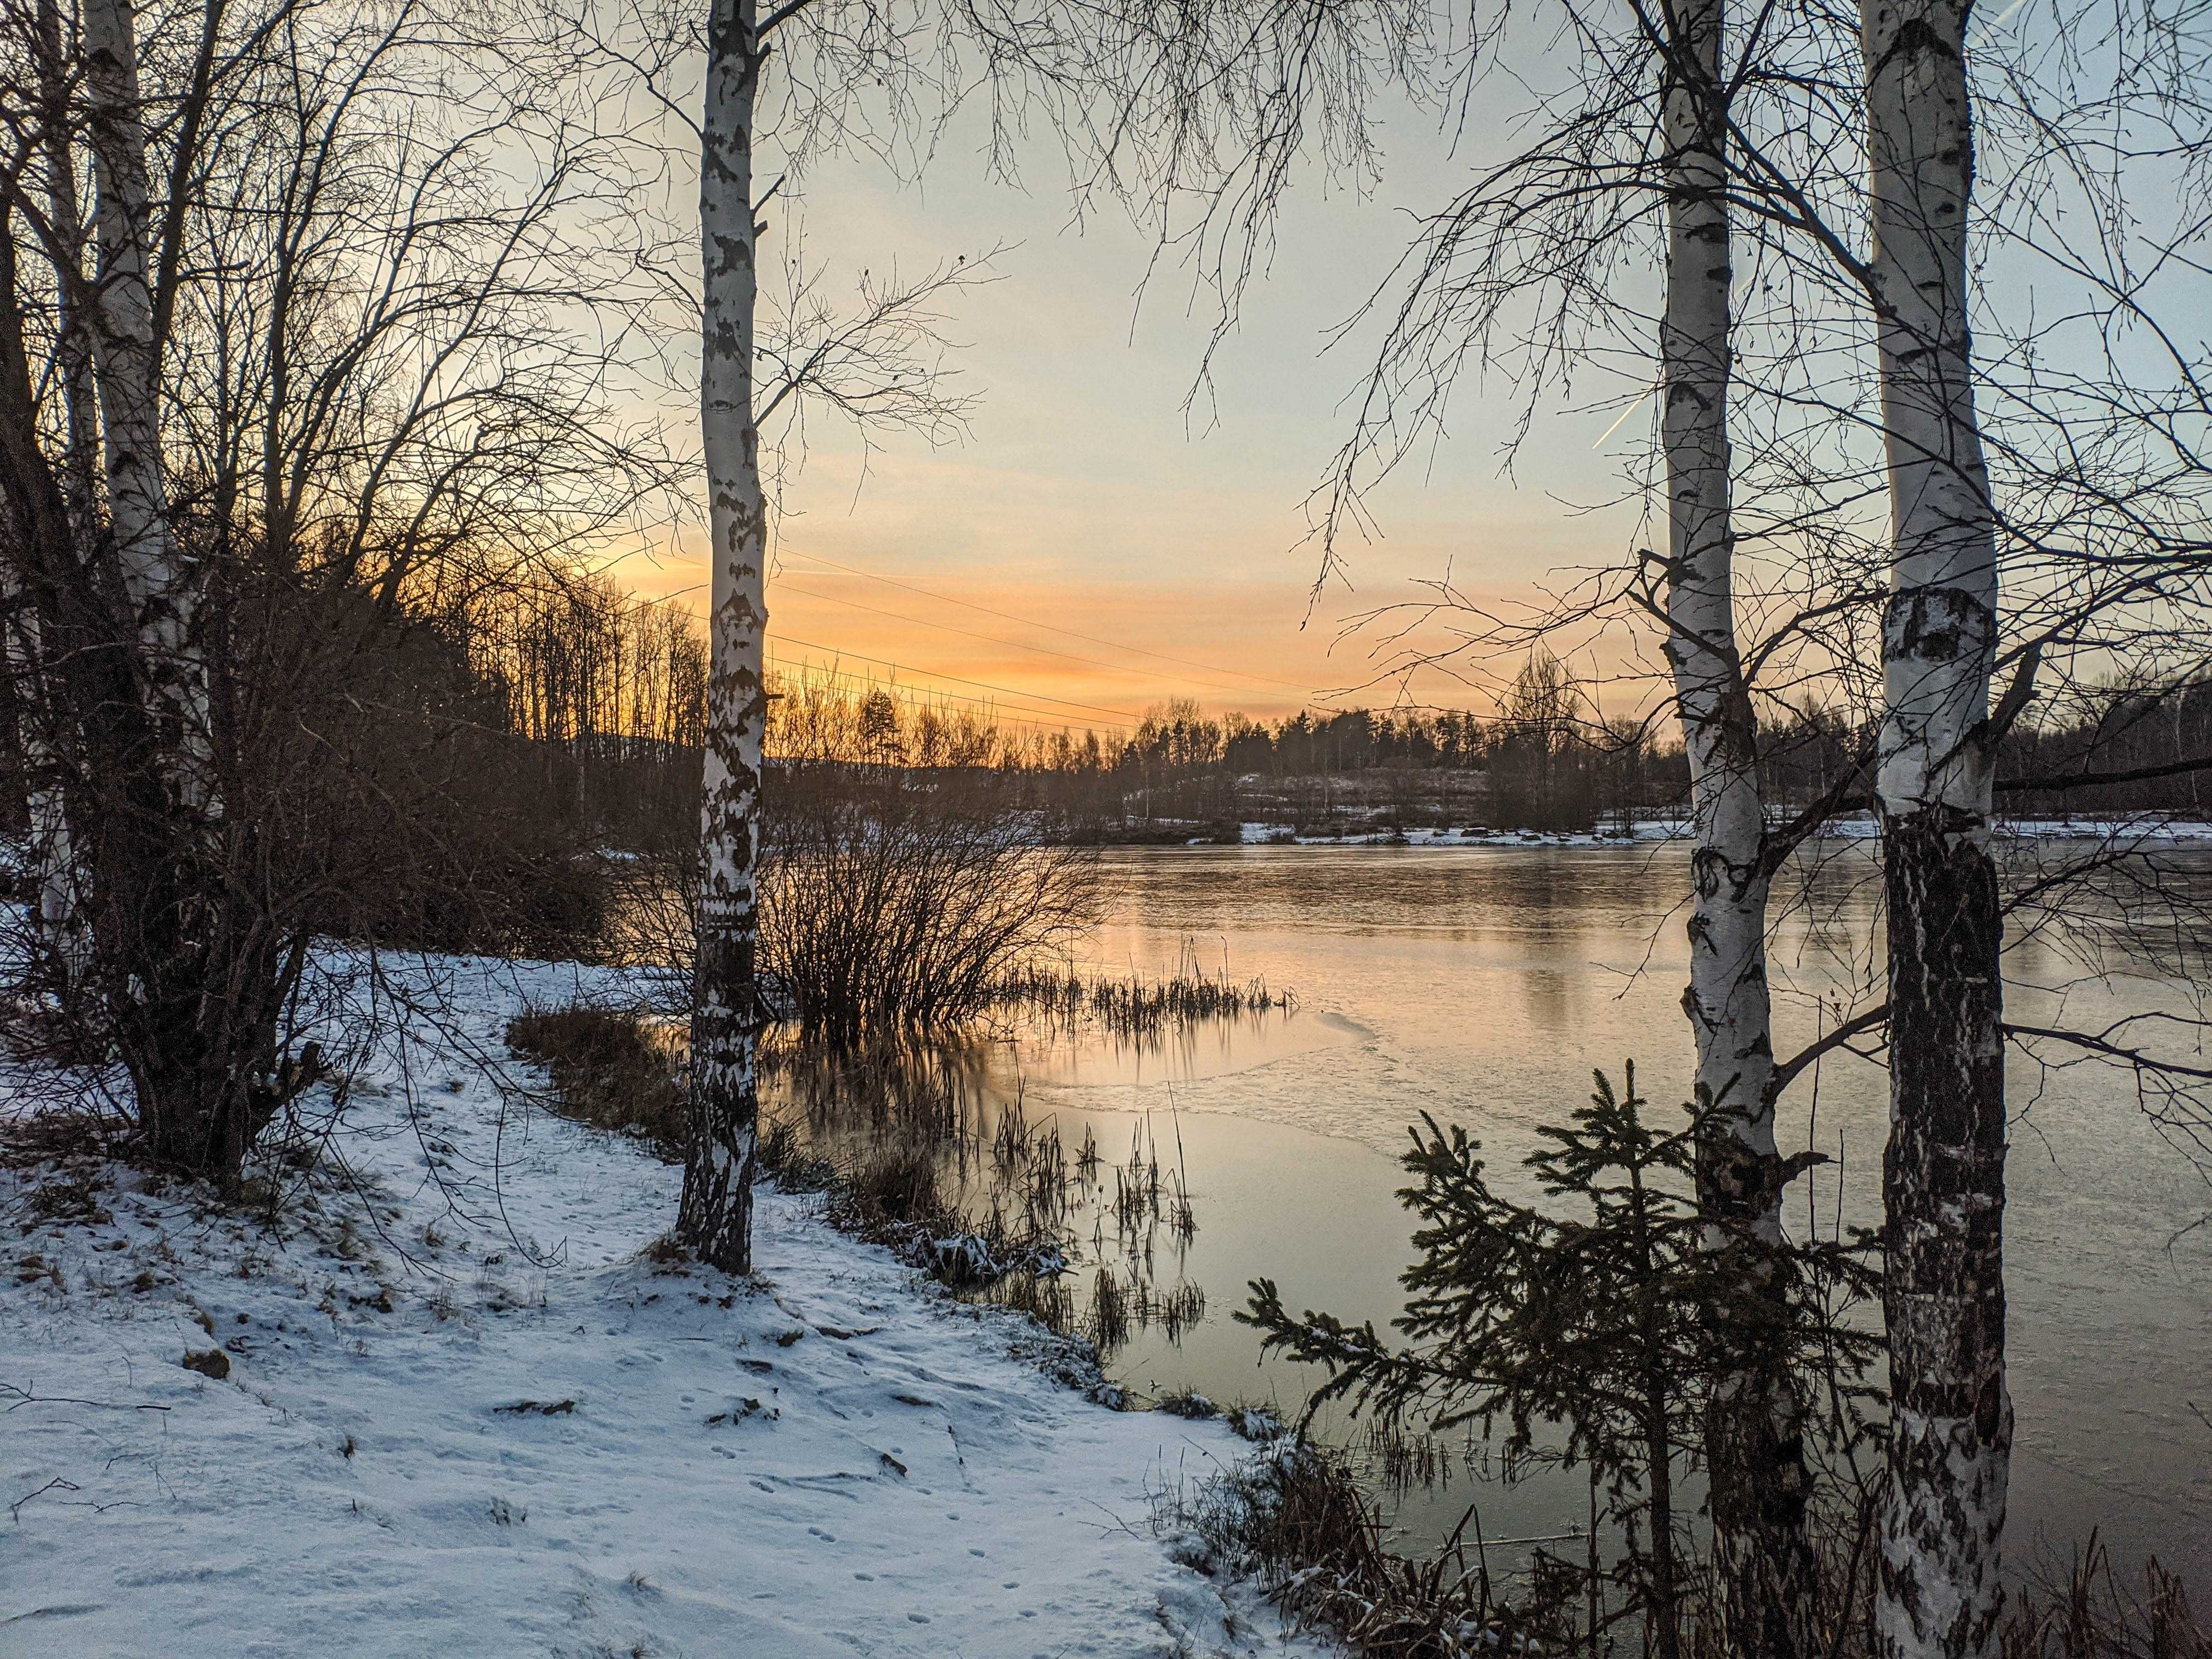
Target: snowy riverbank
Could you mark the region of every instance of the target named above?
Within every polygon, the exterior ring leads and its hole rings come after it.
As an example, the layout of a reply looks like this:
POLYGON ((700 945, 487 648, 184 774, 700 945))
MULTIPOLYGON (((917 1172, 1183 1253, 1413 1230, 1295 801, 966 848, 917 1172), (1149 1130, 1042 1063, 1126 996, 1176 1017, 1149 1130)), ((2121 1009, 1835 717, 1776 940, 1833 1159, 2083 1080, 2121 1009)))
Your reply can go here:
MULTIPOLYGON (((679 1174, 624 1142, 513 1103, 473 1068, 419 1060, 411 1092, 392 1064, 365 1069, 339 1142, 359 1185, 324 1167, 268 1228, 117 1169, 0 1168, 0 1404, 9 1522, 0 1531, 0 1648, 11 1655, 271 1655, 1117 1656, 1325 1651, 1283 1637, 1249 1586, 1223 1586, 1179 1564, 1149 1519, 1162 1490, 1192 1486, 1251 1449, 1218 1424, 1105 1410, 1039 1369, 1052 1350, 1036 1325, 937 1296, 885 1253, 830 1231, 812 1200, 762 1194, 756 1285, 658 1265, 645 1252, 673 1218, 679 1174)), ((506 1012, 524 995, 562 1000, 577 976, 567 969, 458 967, 453 1029, 496 1053, 506 1012)))

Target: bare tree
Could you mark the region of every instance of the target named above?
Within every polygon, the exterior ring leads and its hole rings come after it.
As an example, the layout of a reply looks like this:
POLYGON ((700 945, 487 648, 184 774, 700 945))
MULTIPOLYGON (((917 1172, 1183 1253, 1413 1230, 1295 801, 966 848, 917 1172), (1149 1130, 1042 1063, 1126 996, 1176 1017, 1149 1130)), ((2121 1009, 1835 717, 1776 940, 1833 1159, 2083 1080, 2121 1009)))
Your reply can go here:
POLYGON ((146 1155, 234 1185, 256 1137, 321 1071, 321 1048, 307 1042, 319 931, 380 912, 345 884, 389 882, 396 866, 358 833, 368 821, 415 837, 410 879, 422 878, 422 840, 452 820, 392 808, 435 769, 386 769, 363 704, 388 693, 393 718, 422 718, 423 680, 464 671, 422 640, 425 617, 471 585, 573 566, 665 479, 658 459, 610 409, 624 335, 562 329, 580 307, 611 314, 633 299, 621 270, 567 234, 605 201, 588 130, 564 118, 514 52, 480 53, 504 24, 495 11, 452 20, 408 0, 371 14, 268 3, 86 7, 76 35, 50 3, 0 9, 0 52, 27 71, 0 82, 7 264, 0 292, 0 488, 15 605, 18 705, 36 726, 31 750, 63 805, 86 961, 62 993, 83 1054, 115 1056, 146 1155), (548 158, 543 173, 511 188, 488 164, 506 144, 548 158), (75 210, 77 152, 89 151, 94 192, 88 248, 75 210))
POLYGON ((1722 0, 1697 0, 1660 10, 1667 229, 1659 381, 1668 501, 1664 647, 1690 768, 1693 826, 1689 981, 1683 998, 1697 1046, 1696 1098, 1714 1113, 1698 1148, 1698 1194, 1710 1249, 1734 1261, 1744 1299, 1722 1314, 1737 1364, 1717 1378, 1705 1421, 1716 1577, 1731 1645, 1739 1652, 1809 1656, 1821 1648, 1823 1588, 1808 1526, 1812 1484, 1806 1465, 1805 1414, 1786 1351, 1789 1285, 1782 1261, 1781 1198, 1788 1179, 1775 1132, 1777 1085, 1766 939, 1776 851, 1761 785, 1759 722, 1737 634, 1729 413, 1732 371, 1729 106, 1735 76, 1723 68, 1722 0))

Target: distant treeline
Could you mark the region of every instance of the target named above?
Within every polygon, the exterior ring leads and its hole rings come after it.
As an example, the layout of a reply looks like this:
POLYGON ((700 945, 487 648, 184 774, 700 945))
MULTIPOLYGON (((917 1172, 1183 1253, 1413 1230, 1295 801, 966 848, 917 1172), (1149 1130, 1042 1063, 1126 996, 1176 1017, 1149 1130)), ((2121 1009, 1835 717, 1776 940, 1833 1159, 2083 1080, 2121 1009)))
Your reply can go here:
MULTIPOLYGON (((1177 699, 1154 706, 1133 731, 1046 727, 1004 717, 990 706, 829 669, 775 674, 768 745, 773 770, 795 779, 818 762, 983 780, 1071 839, 1174 838, 1249 822, 1322 833, 1418 826, 1578 830, 1684 812, 1687 765, 1668 722, 1605 720, 1559 660, 1540 652, 1525 663, 1492 718, 1449 709, 1306 709, 1269 723, 1177 699)), ((435 755, 439 811, 477 819, 440 832, 479 872, 497 860, 493 842, 529 842, 527 866, 541 872, 560 848, 667 848, 696 834, 706 649, 691 613, 674 603, 641 603, 610 578, 574 574, 533 583, 489 583, 462 596, 419 596, 378 658, 362 741, 380 734, 395 757, 435 755)), ((2107 689, 2093 702, 2017 726, 2000 757, 2001 808, 2014 816, 2206 811, 2202 761, 2212 751, 2212 678, 2174 690, 2107 689)), ((1811 707, 1765 724, 1761 767, 1768 800, 1799 805, 1835 793, 1842 811, 1864 804, 1850 782, 1871 746, 1869 730, 1850 716, 1811 707)), ((398 784, 423 769, 396 759, 379 774, 397 804, 418 793, 398 784)), ((7 767, 20 771, 12 721, 0 710, 7 767)), ((20 817, 20 788, 3 795, 20 817)))
MULTIPOLYGON (((1268 724, 1235 713, 1208 716, 1188 699, 1156 705, 1133 734, 1000 726, 986 710, 951 710, 892 688, 854 690, 827 678, 790 697, 820 731, 839 728, 827 707, 848 707, 844 739, 816 737, 808 750, 874 764, 996 769, 1030 805, 1056 815, 1071 830, 1128 833, 1145 826, 1261 823, 1315 830, 1443 826, 1577 830, 1687 813, 1687 762, 1669 721, 1603 720, 1557 660, 1539 653, 1522 668, 1495 718, 1453 710, 1306 710, 1268 724)), ((2212 678, 2175 688, 2103 687, 2094 697, 2015 726, 1999 754, 2000 809, 2011 817, 2203 812, 2206 762, 2212 757, 2212 678)), ((1808 706, 1762 721, 1759 766, 1765 799, 1787 809, 1828 799, 1839 813, 1865 810, 1875 727, 1845 712, 1808 706)), ((771 722, 770 752, 781 752, 779 724, 771 722)))
MULTIPOLYGON (((1540 649, 1523 664, 1492 717, 1452 709, 1305 709, 1269 723, 1175 699, 1154 706, 1133 731, 1048 727, 1003 716, 991 706, 830 668, 775 672, 767 746, 774 770, 803 760, 994 779, 1005 797, 1075 839, 1168 836, 1249 822, 1318 831, 1426 827, 1583 830, 1686 812, 1687 763, 1670 720, 1605 719, 1564 664, 1540 649)), ((474 675, 503 706, 503 729, 532 745, 542 775, 537 805, 596 826, 615 845, 663 844, 691 834, 704 702, 705 647, 689 613, 672 604, 641 604, 602 579, 483 596, 454 613, 474 675)), ((2003 746, 1998 775, 2008 783, 2000 805, 2014 816, 2199 811, 2203 775, 2190 766, 2212 752, 2212 678, 2179 688, 2106 688, 2092 700, 2021 721, 2003 746)), ((1760 766, 1766 799, 1791 807, 1832 797, 1843 811, 1863 807, 1872 728, 1846 712, 1808 706, 1764 721, 1760 766)))

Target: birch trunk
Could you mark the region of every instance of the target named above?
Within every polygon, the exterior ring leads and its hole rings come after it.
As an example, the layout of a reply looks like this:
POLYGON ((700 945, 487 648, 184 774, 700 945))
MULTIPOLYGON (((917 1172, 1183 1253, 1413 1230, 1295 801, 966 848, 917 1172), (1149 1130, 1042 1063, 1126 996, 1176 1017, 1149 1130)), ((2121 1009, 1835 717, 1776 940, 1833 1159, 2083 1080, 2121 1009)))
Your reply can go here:
MULTIPOLYGON (((64 38, 55 0, 40 0, 36 13, 39 85, 44 119, 48 216, 55 244, 57 340, 66 434, 66 453, 58 475, 72 540, 66 556, 81 562, 99 532, 100 445, 89 311, 82 281, 82 228, 72 149, 64 38)), ((35 918, 43 947, 65 994, 81 975, 88 955, 78 855, 70 831, 60 754, 48 725, 59 706, 42 670, 42 630, 35 605, 12 575, 8 648, 9 668, 24 691, 17 736, 29 776, 27 803, 31 851, 39 891, 35 918)))
POLYGON ((751 1193, 757 1151, 757 1048, 762 1015, 756 986, 757 835, 766 702, 763 659, 765 515, 752 394, 757 234, 751 198, 751 145, 761 58, 755 0, 710 0, 701 191, 703 277, 702 396, 713 557, 700 902, 689 1085, 692 1128, 677 1233, 698 1258, 737 1273, 750 1271, 751 1193))
POLYGON ((1784 1341, 1786 1286, 1764 1252, 1781 1241, 1765 931, 1769 883, 1763 803, 1756 769, 1756 724, 1735 640, 1728 400, 1730 375, 1730 227, 1726 203, 1726 94, 1719 68, 1724 0, 1693 0, 1669 11, 1668 266, 1662 344, 1668 503, 1668 650, 1691 769, 1695 829, 1690 981, 1683 998, 1698 1046, 1698 1096, 1717 1110, 1699 1146, 1698 1197, 1712 1248, 1737 1256, 1746 1293, 1721 1312, 1732 1365, 1720 1376, 1705 1420, 1716 1575, 1733 1650, 1786 1659, 1817 1652, 1820 1586, 1806 1528, 1808 1489, 1800 1413, 1784 1341))
POLYGON ((35 21, 40 58, 38 67, 46 155, 48 212, 56 248, 58 334, 57 348, 64 397, 68 450, 58 477, 79 538, 78 556, 89 545, 98 521, 101 454, 92 331, 94 307, 88 305, 81 277, 84 231, 78 197, 78 179, 70 135, 72 127, 64 33, 55 0, 39 0, 35 21))
POLYGON ((1885 1163, 1887 1322, 1893 1406, 1876 1624, 1885 1654, 1958 1659, 1991 1653, 2002 1598, 1998 1573, 2013 1420, 2005 1375, 2002 1238, 2005 1141, 1998 890, 1989 848, 1993 765, 1987 735, 1999 599, 1994 525, 1971 386, 1966 225, 1972 178, 1972 114, 1962 46, 1970 0, 1861 0, 1874 216, 1873 281, 1893 519, 1892 583, 1882 639, 1887 702, 1877 784, 1883 823, 1889 951, 1892 1127, 1885 1163))
POLYGON ((85 0, 81 25, 87 66, 88 118, 96 185, 94 225, 98 255, 97 301, 88 318, 103 428, 108 519, 125 595, 131 608, 150 702, 171 747, 172 787, 187 808, 211 804, 207 762, 210 746, 206 684, 193 632, 195 593, 171 532, 160 433, 159 360, 149 258, 149 188, 133 18, 129 0, 85 0))
POLYGON ((64 996, 82 969, 86 951, 76 872, 60 780, 61 763, 46 726, 57 704, 44 675, 40 618, 11 560, 0 563, 0 601, 6 605, 5 662, 17 696, 16 738, 27 775, 26 801, 30 855, 37 896, 32 916, 43 956, 64 996))

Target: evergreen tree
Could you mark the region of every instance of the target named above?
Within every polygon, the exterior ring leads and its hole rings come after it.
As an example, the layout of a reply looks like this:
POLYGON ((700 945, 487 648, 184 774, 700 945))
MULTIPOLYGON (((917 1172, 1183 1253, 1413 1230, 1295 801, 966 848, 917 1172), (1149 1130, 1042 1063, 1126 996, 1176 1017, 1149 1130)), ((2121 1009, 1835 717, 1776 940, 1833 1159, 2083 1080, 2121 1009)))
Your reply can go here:
MULTIPOLYGON (((1681 1560, 1677 1467, 1695 1464, 1713 1377, 1728 1372, 1746 1335, 1739 1280, 1754 1249, 1763 1284, 1783 1280, 1788 1329, 1757 1334, 1795 1356, 1800 1377, 1831 1367, 1850 1393, 1874 1351, 1873 1336, 1838 1326, 1832 1294, 1869 1295, 1872 1279, 1853 1246, 1746 1242, 1745 1249, 1716 1251, 1693 1194, 1698 1149, 1713 1109, 1686 1108, 1682 1126, 1668 1131, 1647 1121, 1631 1065, 1618 1094, 1601 1072, 1589 1103, 1565 1126, 1541 1129, 1546 1146, 1525 1160, 1554 1211, 1513 1202, 1492 1188, 1477 1140, 1425 1115, 1403 1161, 1417 1182, 1400 1195, 1420 1217, 1405 1310, 1393 1322, 1410 1345, 1393 1347, 1370 1322, 1354 1328, 1324 1312, 1291 1316, 1272 1280, 1254 1281, 1250 1307, 1236 1316, 1265 1333, 1263 1346, 1328 1370, 1307 1409, 1339 1398, 1395 1424, 1414 1419, 1433 1432, 1474 1424, 1489 1437, 1503 1425, 1509 1452, 1547 1454, 1589 1471, 1628 1529, 1629 1560, 1614 1578, 1664 1659, 1680 1653, 1681 1560)), ((1793 1176, 1815 1161, 1808 1155, 1792 1162, 1793 1176)))

